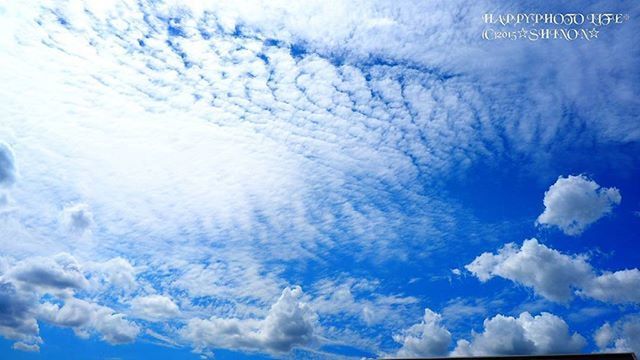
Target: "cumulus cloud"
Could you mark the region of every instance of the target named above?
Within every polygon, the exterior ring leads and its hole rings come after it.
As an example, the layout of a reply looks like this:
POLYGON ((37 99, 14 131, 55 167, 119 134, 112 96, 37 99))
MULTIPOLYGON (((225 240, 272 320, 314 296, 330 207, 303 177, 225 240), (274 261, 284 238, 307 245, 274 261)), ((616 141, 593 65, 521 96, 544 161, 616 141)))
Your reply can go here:
POLYGON ((12 283, 0 280, 0 335, 8 339, 15 340, 24 344, 28 344, 37 347, 41 340, 39 336, 39 327, 35 317, 35 313, 33 305, 36 299, 34 295, 18 290, 12 283))
POLYGON ((0 264, 0 335, 8 339, 15 340, 14 349, 37 352, 42 341, 39 335, 38 321, 44 321, 54 325, 72 328, 78 336, 87 337, 94 333, 100 334, 103 340, 112 344, 119 344, 133 341, 140 330, 136 324, 125 319, 124 314, 119 313, 108 307, 75 297, 77 293, 89 290, 90 281, 86 278, 80 262, 66 252, 50 257, 31 257, 12 263, 6 261, 0 264), (64 302, 62 307, 52 300, 64 302), (46 299, 44 303, 39 302, 46 299))
POLYGON ((212 317, 208 319, 191 319, 181 331, 182 337, 187 341, 193 344, 198 351, 203 351, 208 348, 221 347, 273 353, 287 352, 295 347, 302 347, 310 345, 316 338, 318 329, 317 316, 307 303, 299 301, 303 294, 300 287, 284 288, 280 297, 271 307, 266 317, 260 320, 254 319, 220 318, 212 317))
POLYGON ((484 283, 494 277, 501 277, 534 289, 536 293, 548 299, 558 302, 568 302, 573 296, 574 292, 605 302, 618 303, 640 303, 640 271, 636 269, 605 272, 597 275, 585 256, 577 255, 572 256, 563 254, 540 243, 535 239, 524 240, 521 248, 513 243, 508 244, 499 249, 497 254, 485 252, 464 267, 484 283))
POLYGON ((39 309, 39 316, 44 320, 52 324, 64 327, 71 327, 78 336, 87 337, 93 332, 100 334, 103 340, 111 344, 120 344, 129 343, 135 340, 140 330, 138 326, 134 323, 126 320, 125 315, 114 311, 113 309, 83 300, 74 298, 65 299, 65 304, 61 307, 55 304, 47 303, 42 304, 39 309))
POLYGON ((403 345, 397 352, 397 357, 432 357, 446 355, 452 338, 451 334, 441 323, 441 316, 429 309, 425 309, 425 313, 421 322, 410 327, 401 334, 394 336, 395 341, 403 345))
POLYGON ((90 228, 94 224, 93 215, 88 205, 81 203, 69 205, 64 207, 61 213, 61 220, 65 228, 73 232, 81 233, 90 228))
POLYGON ((636 268, 612 272, 605 272, 598 276, 590 278, 579 292, 585 295, 602 301, 616 303, 636 303, 640 302, 640 270, 636 268))
POLYGON ((170 297, 159 295, 150 295, 146 296, 135 297, 131 302, 132 312, 138 317, 150 321, 158 321, 167 320, 176 317, 180 312, 178 307, 170 297))
POLYGON ((613 207, 621 202, 621 194, 617 188, 603 188, 594 181, 583 175, 571 176, 561 177, 545 192, 544 201, 545 210, 537 219, 537 224, 559 227, 565 234, 575 236, 581 234, 588 226, 612 211, 613 207))
POLYGON ((293 347, 306 345, 312 342, 315 338, 317 326, 317 315, 308 304, 301 302, 302 291, 301 287, 285 288, 282 294, 278 300, 271 308, 260 329, 260 336, 267 348, 279 352, 289 351, 293 347))
POLYGON ((5 277, 13 280, 20 285, 28 289, 36 290, 42 292, 50 292, 54 293, 68 291, 72 291, 84 288, 89 284, 83 273, 79 262, 72 256, 66 253, 61 253, 52 257, 33 257, 19 262, 6 273, 5 277))
POLYGON ((608 322, 601 326, 594 334, 594 340, 601 351, 610 352, 631 352, 640 353, 640 315, 630 315, 619 320, 612 325, 608 322))
POLYGON ((459 340, 452 354, 456 356, 511 355, 578 353, 586 344, 586 340, 577 332, 571 333, 568 326, 564 320, 555 315, 544 312, 534 317, 529 312, 523 312, 517 318, 508 316, 498 315, 484 321, 484 330, 480 333, 473 333, 471 341, 459 340))

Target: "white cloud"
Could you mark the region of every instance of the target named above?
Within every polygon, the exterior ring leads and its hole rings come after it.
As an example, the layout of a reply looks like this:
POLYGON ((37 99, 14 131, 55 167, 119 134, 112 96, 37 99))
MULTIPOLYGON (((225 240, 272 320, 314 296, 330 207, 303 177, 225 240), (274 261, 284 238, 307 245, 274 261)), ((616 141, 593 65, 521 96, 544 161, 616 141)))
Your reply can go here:
POLYGON ((266 317, 260 320, 254 319, 222 318, 211 317, 210 319, 191 319, 181 331, 182 337, 193 345, 199 352, 210 348, 218 347, 275 353, 287 352, 295 347, 302 347, 311 345, 316 339, 318 329, 317 316, 308 304, 301 302, 302 292, 301 287, 284 288, 281 296, 271 307, 266 317))
POLYGON ((414 297, 394 294, 386 295, 378 293, 380 285, 380 281, 351 278, 345 279, 325 279, 314 284, 314 289, 310 303, 314 309, 322 316, 343 319, 347 316, 354 317, 369 326, 378 325, 382 323, 392 326, 406 323, 406 311, 420 301, 414 297))
POLYGON ((212 254, 208 259, 208 265, 189 262, 187 265, 177 266, 176 270, 179 274, 172 283, 172 286, 178 289, 186 290, 191 297, 207 296, 230 301, 236 301, 242 299, 256 300, 263 304, 270 302, 279 295, 279 290, 284 286, 276 271, 268 271, 253 254, 248 254, 243 251, 227 251, 219 250, 217 254, 212 254))
POLYGON ((282 294, 278 300, 271 308, 260 329, 260 336, 267 348, 277 352, 285 352, 294 347, 307 345, 314 341, 318 325, 317 322, 317 316, 308 304, 300 302, 302 291, 301 287, 285 288, 282 294))
POLYGON ((59 326, 72 327, 78 336, 86 337, 95 332, 101 335, 102 339, 112 344, 128 343, 134 340, 139 332, 138 326, 124 318, 124 314, 118 313, 110 308, 91 301, 76 298, 77 294, 90 289, 89 280, 85 277, 83 267, 72 255, 62 253, 51 257, 34 257, 15 262, 3 261, 0 265, 0 335, 9 339, 16 340, 15 348, 26 351, 37 351, 42 341, 39 335, 38 321, 42 321, 59 326), (63 307, 50 302, 39 303, 43 301, 64 301, 63 307))
POLYGON ((147 296, 142 296, 134 298, 131 302, 132 310, 133 314, 140 318, 151 321, 157 321, 168 320, 174 318, 180 314, 179 308, 170 297, 159 295, 149 295, 147 296))
POLYGON ((61 213, 61 217, 62 223, 65 227, 67 229, 71 231, 81 233, 90 228, 94 223, 92 212, 87 204, 78 203, 67 206, 65 206, 61 213))
POLYGON ((484 330, 480 333, 473 333, 471 341, 459 340, 452 355, 456 356, 511 355, 576 353, 580 352, 586 344, 586 340, 578 333, 570 333, 569 328, 565 321, 555 315, 544 312, 537 316, 533 316, 527 312, 523 312, 517 318, 508 316, 498 315, 484 321, 484 330))
POLYGON ((545 192, 544 201, 545 210, 537 219, 537 224, 556 226, 566 234, 574 236, 582 233, 588 226, 612 211, 613 207, 621 202, 621 196, 618 188, 605 188, 583 175, 561 177, 545 192))
POLYGON ((101 335, 102 339, 111 344, 121 344, 133 342, 137 336, 140 330, 136 324, 125 319, 124 314, 115 312, 113 309, 83 300, 74 298, 66 299, 62 307, 49 303, 42 304, 39 309, 39 316, 44 320, 52 324, 65 327, 71 327, 78 336, 85 337, 89 336, 94 331, 101 335))
POLYGON ((12 348, 18 350, 28 352, 39 352, 40 348, 38 344, 29 344, 22 342, 17 342, 12 345, 12 348))
POLYGON ((640 302, 640 270, 636 268, 612 272, 605 272, 598 276, 589 279, 583 288, 580 293, 585 295, 605 302, 620 303, 636 303, 640 302))
POLYGON ((111 287, 122 290, 128 293, 136 289, 138 285, 136 278, 138 271, 128 260, 121 257, 116 257, 103 262, 90 262, 85 264, 85 270, 89 273, 91 286, 95 288, 94 291, 104 291, 104 287, 111 287))
POLYGON ((548 299, 558 302, 568 302, 573 296, 573 292, 605 302, 618 303, 640 303, 640 271, 636 269, 607 272, 597 275, 595 271, 584 256, 572 256, 563 254, 540 243, 536 239, 524 240, 521 248, 513 243, 508 244, 499 249, 497 254, 487 252, 482 254, 469 264, 465 268, 483 282, 497 276, 507 279, 534 289, 536 293, 548 299))
POLYGON ((397 352, 397 357, 431 357, 446 355, 452 339, 451 334, 445 327, 441 325, 441 316, 429 309, 425 309, 423 321, 408 328, 401 334, 394 336, 395 341, 403 345, 397 352))
POLYGON ((469 271, 484 282, 496 276, 502 277, 517 282, 535 289, 538 294, 555 301, 566 302, 572 297, 573 287, 578 286, 591 276, 592 272, 591 266, 587 263, 585 258, 579 256, 573 257, 565 255, 540 243, 536 239, 524 240, 521 248, 511 242, 500 249, 497 254, 489 253, 484 253, 464 267, 469 271))
POLYGON ((481 316, 486 314, 487 310, 487 299, 473 298, 455 298, 448 301, 446 306, 442 309, 441 313, 447 324, 467 324, 472 318, 481 316))
POLYGON ((610 352, 631 352, 640 353, 640 316, 636 315, 632 315, 623 318, 614 323, 613 325, 606 323, 597 330, 594 335, 595 342, 601 351, 610 352))
POLYGON ((42 341, 39 336, 39 327, 35 318, 33 304, 35 300, 33 294, 22 292, 11 283, 0 280, 0 335, 6 338, 33 345, 37 345, 42 341))
POLYGON ((62 292, 73 291, 84 288, 89 284, 83 273, 80 265, 74 257, 66 253, 61 253, 52 257, 32 257, 19 262, 9 270, 7 272, 4 277, 12 280, 24 288, 42 292, 47 292, 55 294, 62 292))

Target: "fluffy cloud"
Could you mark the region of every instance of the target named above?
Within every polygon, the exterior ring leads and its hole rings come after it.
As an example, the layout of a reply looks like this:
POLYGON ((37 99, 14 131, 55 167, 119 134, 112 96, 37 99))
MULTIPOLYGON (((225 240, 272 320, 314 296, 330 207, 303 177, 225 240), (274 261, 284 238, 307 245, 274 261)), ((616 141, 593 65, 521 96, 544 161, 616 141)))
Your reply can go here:
POLYGON ((572 297, 574 292, 605 302, 618 303, 640 303, 640 271, 636 269, 607 272, 597 275, 595 271, 584 256, 571 256, 563 254, 540 243, 536 239, 524 240, 520 248, 512 242, 499 249, 497 254, 489 253, 483 253, 465 267, 483 283, 496 276, 504 278, 532 288, 540 295, 548 299, 559 302, 568 302, 572 297))
POLYGON ((471 341, 459 340, 453 354, 454 356, 512 355, 564 353, 572 353, 579 352, 586 344, 586 340, 578 333, 570 333, 569 328, 565 321, 555 315, 544 312, 534 317, 526 311, 516 318, 508 316, 498 315, 484 321, 484 330, 480 333, 474 333, 471 341))
POLYGON ((580 293, 585 295, 605 302, 622 303, 635 303, 640 302, 640 270, 636 268, 612 272, 605 272, 599 276, 588 278, 580 293))
POLYGON ((0 335, 8 339, 15 340, 14 349, 37 352, 42 341, 39 335, 38 321, 44 321, 54 325, 73 328, 77 336, 86 337, 94 333, 100 334, 103 340, 113 344, 119 344, 133 341, 140 330, 136 324, 125 319, 124 314, 119 313, 108 307, 74 297, 77 293, 91 290, 90 279, 85 278, 85 272, 79 261, 67 253, 63 253, 50 257, 32 257, 13 263, 6 261, 0 263, 0 335), (64 302, 63 307, 51 302, 39 303, 44 299, 64 302))
MULTIPOLYGON (((26 292, 21 292, 11 283, 0 280, 0 335, 8 339, 15 340, 22 344, 28 344, 36 350, 41 340, 39 336, 39 328, 35 316, 33 305, 36 299, 34 295, 26 292)), ((22 346, 18 344, 18 349, 22 346)))
POLYGON ((91 285, 96 291, 100 290, 104 291, 104 287, 110 287, 121 290, 128 293, 136 289, 138 285, 136 278, 138 271, 128 260, 121 257, 116 257, 103 262, 92 262, 85 264, 85 269, 89 272, 91 285))
POLYGON ((429 309, 425 309, 424 317, 422 322, 414 325, 407 329, 402 334, 394 336, 394 340, 402 344, 402 346, 397 353, 397 357, 432 357, 445 355, 447 352, 452 339, 451 334, 445 327, 441 325, 441 316, 429 309))
POLYGON ((74 298, 66 299, 63 307, 50 303, 45 303, 40 306, 39 311, 39 315, 42 319, 55 325, 66 327, 71 327, 78 336, 85 337, 89 336, 94 331, 101 335, 102 339, 111 344, 122 344, 134 341, 140 330, 136 324, 125 319, 124 314, 115 312, 113 309, 83 300, 74 298))
POLYGON ((617 188, 605 188, 583 175, 560 177, 545 193, 544 202, 545 210, 537 219, 538 224, 559 227, 565 234, 574 236, 580 234, 591 224, 612 211, 613 207, 621 202, 621 194, 617 188))
POLYGON ((140 318, 151 321, 158 321, 167 320, 176 317, 180 312, 178 307, 169 296, 157 295, 149 295, 147 296, 142 296, 134 298, 131 302, 132 310, 135 315, 140 318))
POLYGON ((74 205, 65 206, 61 213, 61 217, 62 223, 67 229, 73 232, 81 233, 88 229, 92 226, 94 222, 92 213, 88 205, 83 203, 73 204, 74 205))
POLYGON ((479 256, 471 263, 464 267, 484 282, 496 276, 505 278, 533 288, 541 295, 552 300, 561 302, 568 301, 572 296, 574 286, 584 283, 587 278, 591 277, 592 270, 584 257, 573 257, 565 255, 540 243, 535 239, 523 241, 522 248, 510 243, 499 249, 497 254, 484 253, 479 256))
POLYGON ((316 314, 306 303, 299 301, 303 294, 300 287, 284 289, 280 297, 271 307, 266 317, 262 320, 229 318, 191 319, 181 331, 182 337, 187 341, 193 344, 198 351, 203 351, 208 348, 218 347, 277 353, 286 352, 295 347, 301 347, 309 345, 316 339, 318 327, 316 314))
POLYGON ((317 316, 308 304, 301 302, 302 291, 301 287, 285 288, 282 294, 278 300, 271 308, 260 328, 260 337, 267 348, 277 352, 283 352, 288 351, 293 347, 306 345, 312 342, 315 338, 317 325, 317 316))
POLYGON ((18 263, 7 272, 5 277, 14 281, 27 289, 33 289, 42 292, 48 292, 55 293, 75 290, 85 288, 88 283, 77 260, 72 256, 66 253, 62 253, 51 257, 35 257, 29 258, 18 263))
POLYGON ((606 323, 597 330, 594 335, 594 340, 601 351, 630 352, 640 353, 640 316, 636 315, 631 315, 619 320, 612 325, 608 323, 606 323))

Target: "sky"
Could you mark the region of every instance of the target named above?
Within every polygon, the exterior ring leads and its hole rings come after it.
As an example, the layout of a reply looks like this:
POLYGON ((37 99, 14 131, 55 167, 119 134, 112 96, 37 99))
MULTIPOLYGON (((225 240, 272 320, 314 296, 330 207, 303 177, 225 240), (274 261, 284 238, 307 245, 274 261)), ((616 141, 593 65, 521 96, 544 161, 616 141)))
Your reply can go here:
POLYGON ((635 1, 368 1, 28 1, 0 1, 0 287, 0 359, 345 359, 640 351, 640 99, 639 3, 635 1), (537 14, 578 14, 587 18, 583 24, 567 24, 571 16, 549 23, 526 23, 537 14), (592 14, 621 14, 614 23, 589 23, 592 14), (504 14, 526 14, 519 23, 504 14), (540 38, 548 29, 556 38, 540 38))

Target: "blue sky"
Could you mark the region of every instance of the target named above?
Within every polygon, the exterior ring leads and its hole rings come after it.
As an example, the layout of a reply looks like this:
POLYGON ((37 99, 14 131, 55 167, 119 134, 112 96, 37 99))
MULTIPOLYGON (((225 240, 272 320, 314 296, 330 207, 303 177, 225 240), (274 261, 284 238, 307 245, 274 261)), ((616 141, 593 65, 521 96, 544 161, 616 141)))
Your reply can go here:
POLYGON ((0 2, 3 32, 0 36, 0 309, 0 357, 62 359, 295 358, 316 359, 640 351, 640 260, 636 243, 640 237, 640 143, 637 2, 590 1, 553 4, 546 2, 449 1, 303 2, 116 1, 0 2), (538 31, 543 25, 484 24, 483 14, 577 13, 628 14, 624 23, 600 27, 598 38, 574 40, 484 40, 481 34, 488 28, 538 31))

